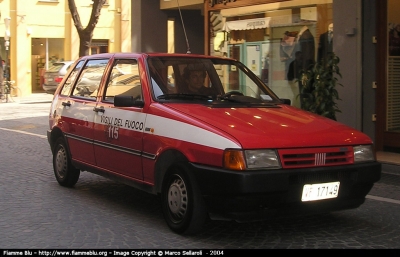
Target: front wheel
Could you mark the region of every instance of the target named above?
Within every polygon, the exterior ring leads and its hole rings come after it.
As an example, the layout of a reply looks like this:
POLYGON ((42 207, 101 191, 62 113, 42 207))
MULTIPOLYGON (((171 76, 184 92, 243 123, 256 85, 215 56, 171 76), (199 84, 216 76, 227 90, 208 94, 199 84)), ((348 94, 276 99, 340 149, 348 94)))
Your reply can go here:
POLYGON ((65 142, 63 138, 59 138, 56 142, 54 147, 53 156, 53 167, 55 176, 59 184, 63 186, 69 187, 73 187, 77 182, 79 178, 80 174, 80 170, 72 166, 71 161, 67 147, 65 142))
POLYGON ((164 181, 162 189, 162 209, 164 217, 170 229, 179 234, 192 234, 200 230, 206 221, 207 214, 204 201, 194 181, 190 180, 187 174, 187 170, 183 164, 179 164, 172 167, 166 175, 164 181))

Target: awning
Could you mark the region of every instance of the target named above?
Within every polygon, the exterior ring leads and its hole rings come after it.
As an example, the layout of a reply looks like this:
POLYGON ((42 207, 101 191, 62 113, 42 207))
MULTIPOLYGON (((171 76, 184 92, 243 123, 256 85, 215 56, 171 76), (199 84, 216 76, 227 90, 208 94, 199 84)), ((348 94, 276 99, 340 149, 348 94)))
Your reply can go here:
POLYGON ((269 22, 270 24, 271 17, 266 17, 264 18, 249 19, 243 20, 229 21, 225 22, 225 24, 223 30, 228 32, 232 30, 244 30, 261 29, 269 27, 269 22))

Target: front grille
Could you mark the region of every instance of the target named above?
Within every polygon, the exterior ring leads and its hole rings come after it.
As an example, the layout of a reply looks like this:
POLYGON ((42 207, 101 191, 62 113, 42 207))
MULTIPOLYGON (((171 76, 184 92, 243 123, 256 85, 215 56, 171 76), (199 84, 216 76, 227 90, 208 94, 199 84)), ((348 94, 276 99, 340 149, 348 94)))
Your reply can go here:
POLYGON ((283 168, 302 168, 324 166, 334 166, 341 165, 352 164, 354 159, 353 148, 348 146, 344 147, 317 148, 284 149, 278 150, 282 165, 283 168))

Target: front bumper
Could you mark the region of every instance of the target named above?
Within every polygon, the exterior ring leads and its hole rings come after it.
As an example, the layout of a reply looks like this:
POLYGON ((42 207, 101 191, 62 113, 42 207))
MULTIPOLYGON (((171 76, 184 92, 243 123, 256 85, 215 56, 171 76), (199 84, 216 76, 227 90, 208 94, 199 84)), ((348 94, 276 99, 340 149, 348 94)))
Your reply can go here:
POLYGON ((230 171, 206 167, 193 164, 193 169, 197 183, 210 211, 215 216, 220 216, 241 221, 259 219, 274 216, 279 216, 287 214, 310 214, 328 212, 356 208, 364 202, 366 196, 375 182, 379 181, 381 174, 381 164, 377 162, 341 166, 308 168, 304 169, 289 169, 254 171, 230 171), (323 183, 340 181, 339 193, 337 198, 307 202, 301 202, 303 186, 307 184, 323 183))
POLYGON ((46 133, 48 142, 51 146, 51 130, 47 130, 46 133))

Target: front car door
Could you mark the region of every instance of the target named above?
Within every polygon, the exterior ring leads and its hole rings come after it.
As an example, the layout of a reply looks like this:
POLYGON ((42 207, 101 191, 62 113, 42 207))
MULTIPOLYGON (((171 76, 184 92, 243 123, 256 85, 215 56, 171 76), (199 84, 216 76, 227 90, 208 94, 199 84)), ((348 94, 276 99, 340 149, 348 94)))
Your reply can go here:
POLYGON ((94 149, 97 165, 103 169, 115 173, 134 179, 143 180, 141 155, 142 151, 142 140, 146 115, 141 107, 114 107, 114 97, 117 95, 131 96, 136 100, 143 100, 142 86, 137 59, 121 59, 115 58, 101 98, 96 108, 96 112, 94 118, 94 149))

